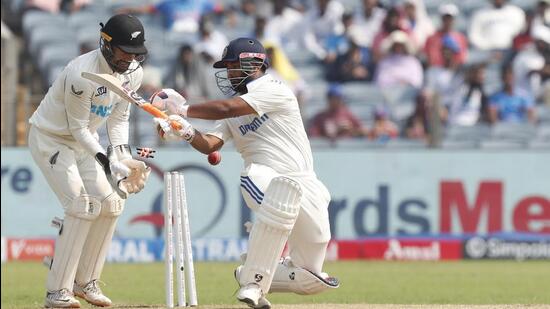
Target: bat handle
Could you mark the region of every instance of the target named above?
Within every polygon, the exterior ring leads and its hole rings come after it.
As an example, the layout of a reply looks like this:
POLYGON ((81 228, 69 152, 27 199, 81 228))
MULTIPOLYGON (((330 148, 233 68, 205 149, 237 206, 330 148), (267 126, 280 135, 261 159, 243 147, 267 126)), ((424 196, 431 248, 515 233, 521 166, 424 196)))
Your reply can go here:
POLYGON ((182 128, 181 124, 175 121, 170 121, 170 124, 173 129, 178 130, 178 131, 182 129, 182 128))

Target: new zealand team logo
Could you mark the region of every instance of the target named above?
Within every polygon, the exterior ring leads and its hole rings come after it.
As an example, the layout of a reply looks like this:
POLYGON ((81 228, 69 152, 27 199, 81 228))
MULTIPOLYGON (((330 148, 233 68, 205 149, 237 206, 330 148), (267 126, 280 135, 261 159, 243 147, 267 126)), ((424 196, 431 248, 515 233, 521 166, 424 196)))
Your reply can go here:
POLYGON ((132 33, 131 34, 131 40, 132 40, 138 37, 141 33, 141 31, 136 31, 132 33))

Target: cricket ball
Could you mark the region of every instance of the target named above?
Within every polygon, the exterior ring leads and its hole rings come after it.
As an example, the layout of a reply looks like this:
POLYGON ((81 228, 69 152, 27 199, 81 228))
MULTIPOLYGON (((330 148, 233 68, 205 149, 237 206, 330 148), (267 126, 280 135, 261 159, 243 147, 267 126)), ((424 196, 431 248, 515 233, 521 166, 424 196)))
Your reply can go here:
POLYGON ((212 165, 216 165, 220 163, 221 161, 221 155, 219 151, 214 151, 208 155, 208 162, 212 165))

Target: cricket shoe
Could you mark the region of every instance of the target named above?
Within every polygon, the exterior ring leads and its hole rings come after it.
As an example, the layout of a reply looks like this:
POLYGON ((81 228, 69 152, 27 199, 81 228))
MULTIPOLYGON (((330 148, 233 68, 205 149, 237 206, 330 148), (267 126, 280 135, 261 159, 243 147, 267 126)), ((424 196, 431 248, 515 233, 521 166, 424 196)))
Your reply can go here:
POLYGON ((99 286, 99 280, 95 279, 82 286, 79 285, 75 282, 73 289, 75 295, 86 300, 90 304, 101 307, 107 307, 111 305, 112 301, 107 297, 103 294, 99 286))
POLYGON ((50 292, 48 290, 45 300, 44 306, 47 308, 80 308, 80 303, 73 295, 68 289, 61 289, 56 291, 50 292))
POLYGON ((240 288, 237 295, 237 299, 242 302, 247 304, 250 308, 259 309, 271 309, 271 305, 269 301, 264 297, 260 287, 254 283, 250 283, 240 288))
MULTIPOLYGON (((258 300, 256 306, 253 306, 247 303, 251 308, 260 309, 269 309, 271 308, 271 304, 267 298, 265 296, 261 295, 261 296, 258 300)), ((242 269, 243 265, 241 265, 236 268, 234 272, 234 276, 238 284, 240 285, 239 281, 240 273, 242 269)), ((238 299, 241 301, 243 300, 238 299)))

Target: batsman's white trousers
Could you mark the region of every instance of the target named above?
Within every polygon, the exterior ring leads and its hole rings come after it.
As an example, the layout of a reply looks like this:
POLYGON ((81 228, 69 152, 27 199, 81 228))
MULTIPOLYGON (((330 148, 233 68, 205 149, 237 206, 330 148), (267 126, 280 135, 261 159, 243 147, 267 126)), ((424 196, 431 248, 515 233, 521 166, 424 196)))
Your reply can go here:
POLYGON ((298 182, 301 186, 303 191, 303 195, 298 216, 296 222, 287 242, 290 257, 295 265, 309 270, 316 273, 321 273, 326 253, 326 248, 331 237, 328 213, 328 206, 331 198, 329 192, 322 182, 319 181, 314 173, 308 174, 280 174, 268 166, 252 163, 241 174, 241 192, 248 207, 254 210, 261 206, 261 201, 264 193, 272 179, 278 176, 283 176, 288 177, 298 182))
POLYGON ((94 157, 87 153, 76 141, 71 138, 65 138, 48 134, 32 125, 31 124, 29 135, 29 147, 32 157, 41 170, 48 183, 60 201, 64 209, 75 199, 83 194, 88 194, 102 201, 113 192, 101 167, 96 161, 94 157))

